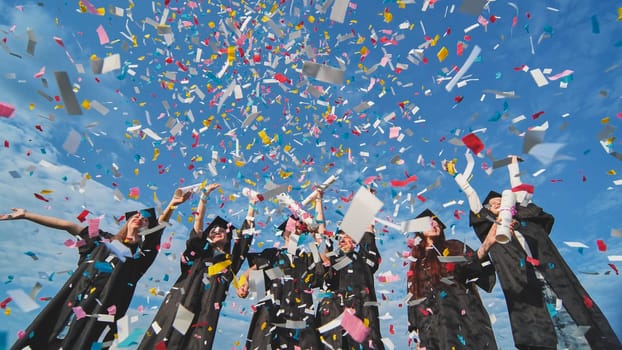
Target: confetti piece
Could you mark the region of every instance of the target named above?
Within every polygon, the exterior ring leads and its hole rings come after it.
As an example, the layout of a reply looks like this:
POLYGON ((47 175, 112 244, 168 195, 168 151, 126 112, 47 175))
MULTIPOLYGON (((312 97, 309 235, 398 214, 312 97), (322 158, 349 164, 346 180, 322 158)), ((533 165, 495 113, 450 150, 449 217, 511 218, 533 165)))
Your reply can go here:
POLYGON ((597 245, 599 251, 603 252, 607 251, 607 246, 605 242, 601 239, 599 239, 596 241, 597 245))
POLYGON ((15 110, 15 109, 12 105, 2 102, 0 102, 0 116, 3 117, 10 118, 12 117, 15 110))

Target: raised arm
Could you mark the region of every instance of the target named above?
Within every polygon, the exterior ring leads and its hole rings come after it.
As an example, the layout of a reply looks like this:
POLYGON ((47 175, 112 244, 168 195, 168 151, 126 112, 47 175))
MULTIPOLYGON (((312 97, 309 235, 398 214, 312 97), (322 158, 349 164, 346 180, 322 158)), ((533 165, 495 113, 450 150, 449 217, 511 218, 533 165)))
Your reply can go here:
POLYGON ((25 219, 44 226, 52 228, 66 231, 72 235, 78 235, 84 228, 84 226, 59 218, 29 212, 21 208, 12 208, 12 213, 0 215, 0 220, 12 220, 25 219))
POLYGON ((253 240, 255 232, 254 230, 255 224, 255 220, 256 204, 258 201, 257 197, 249 196, 249 205, 246 218, 245 219, 240 230, 240 234, 236 237, 234 237, 235 241, 232 250, 232 263, 231 268, 235 275, 237 274, 245 260, 253 240))
POLYGON ((191 193, 189 192, 184 193, 179 189, 177 189, 173 197, 158 219, 158 223, 160 224, 164 223, 168 223, 173 213, 177 206, 183 203, 190 197, 191 193))
POLYGON ((473 156, 468 149, 465 155, 467 165, 463 173, 458 173, 455 168, 455 164, 451 163, 447 164, 447 170, 450 175, 454 176, 455 181, 465 194, 470 207, 470 209, 473 213, 477 214, 481 211, 483 207, 479 197, 468 181, 472 171, 474 163, 473 156))
POLYGON ((194 221, 194 231, 200 235, 203 230, 204 220, 205 215, 206 203, 211 192, 220 187, 220 184, 214 183, 215 184, 210 184, 205 187, 200 197, 199 203, 197 208, 198 214, 194 221))

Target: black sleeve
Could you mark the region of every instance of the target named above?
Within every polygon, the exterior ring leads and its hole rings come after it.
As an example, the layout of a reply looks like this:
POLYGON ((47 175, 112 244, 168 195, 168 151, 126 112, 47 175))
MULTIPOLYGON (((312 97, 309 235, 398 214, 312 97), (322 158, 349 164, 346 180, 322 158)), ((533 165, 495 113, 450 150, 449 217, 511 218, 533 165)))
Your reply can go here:
POLYGON ((458 264, 457 269, 461 282, 465 282, 476 279, 475 283, 481 288, 487 292, 491 292, 496 282, 496 278, 494 269, 487 256, 483 261, 478 259, 477 254, 471 247, 460 244, 459 250, 451 249, 453 255, 459 255, 463 254, 467 260, 466 262, 458 264), (461 252, 463 247, 465 249, 464 253, 461 252))
POLYGON ((381 261, 381 257, 378 249, 376 243, 374 234, 370 232, 365 232, 362 239, 359 243, 359 253, 362 257, 366 259, 365 263, 369 265, 372 273, 375 273, 379 267, 381 261))
POLYGON ((244 231, 253 227, 253 222, 249 220, 245 220, 239 232, 238 238, 236 236, 232 251, 232 263, 231 268, 234 274, 238 273, 245 260, 249 250, 251 244, 253 239, 253 234, 245 234, 244 231))

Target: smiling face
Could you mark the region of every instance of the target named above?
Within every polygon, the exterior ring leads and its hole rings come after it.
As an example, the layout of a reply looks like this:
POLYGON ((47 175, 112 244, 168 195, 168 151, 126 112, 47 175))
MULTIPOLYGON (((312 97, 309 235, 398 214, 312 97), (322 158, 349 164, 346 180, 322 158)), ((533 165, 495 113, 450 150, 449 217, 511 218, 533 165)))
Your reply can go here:
POLYGON ((140 212, 138 212, 129 219, 128 224, 128 230, 131 232, 135 231, 139 231, 142 229, 148 228, 149 222, 148 218, 147 217, 143 217, 140 212))
POLYGON ((432 220, 431 223, 431 227, 428 231, 424 231, 423 233, 424 237, 429 238, 434 238, 440 236, 442 229, 439 224, 437 220, 432 220))
POLYGON ((215 226, 209 231, 208 236, 209 239, 211 243, 217 246, 222 246, 228 242, 227 232, 225 228, 219 226, 215 226))

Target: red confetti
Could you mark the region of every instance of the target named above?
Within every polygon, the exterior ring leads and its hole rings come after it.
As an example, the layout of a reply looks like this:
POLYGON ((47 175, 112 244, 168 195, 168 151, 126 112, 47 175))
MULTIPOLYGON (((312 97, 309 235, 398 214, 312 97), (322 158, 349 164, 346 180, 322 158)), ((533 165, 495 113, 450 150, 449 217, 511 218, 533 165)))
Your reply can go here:
POLYGON ((417 198, 419 200, 422 202, 425 202, 426 200, 426 198, 421 195, 418 195, 417 198))
POLYGON ((528 262, 532 265, 537 267, 537 266, 541 265, 540 264, 539 260, 531 257, 526 257, 527 262, 528 262))
POLYGON ((394 326, 392 323, 389 327, 389 333, 392 335, 396 334, 395 333, 394 326))
POLYGON ((5 148, 9 148, 10 144, 8 140, 5 140, 4 142, 4 146, 5 148))
POLYGON ((11 299, 13 298, 9 297, 4 300, 5 301, 0 302, 0 308, 5 309, 8 303, 9 303, 13 300, 11 299))
POLYGON ((85 221, 87 216, 90 212, 87 210, 83 210, 77 217, 77 218, 81 223, 85 221))
POLYGON ((592 308, 593 304, 593 301, 587 296, 583 296, 583 300, 584 304, 588 309, 592 308))
POLYGON ((291 83, 291 80, 289 79, 284 75, 280 73, 276 73, 274 76, 275 79, 281 83, 291 83))
POLYGON ((598 248, 598 250, 602 252, 605 252, 607 250, 607 246, 603 240, 599 239, 596 241, 598 248))
POLYGON ((462 140, 466 147, 470 149, 474 154, 479 154, 483 149, 484 151, 484 145, 477 135, 470 133, 463 137, 462 140))
POLYGON ((619 276, 619 271, 616 266, 612 263, 607 264, 613 269, 617 276, 618 274, 619 276))
POLYGON ((35 128, 41 132, 43 132, 43 130, 41 126, 42 125, 37 124, 36 126, 35 124, 35 128))
POLYGON ((417 176, 415 175, 413 175, 404 180, 391 180, 390 182, 392 187, 403 187, 410 183, 414 181, 417 181, 417 176))
POLYGON ((532 115, 532 119, 534 119, 534 120, 539 118, 540 116, 544 114, 544 111, 540 111, 532 115))
POLYGON ((49 202, 50 201, 41 195, 37 193, 34 193, 34 195, 36 198, 45 202, 49 202))

